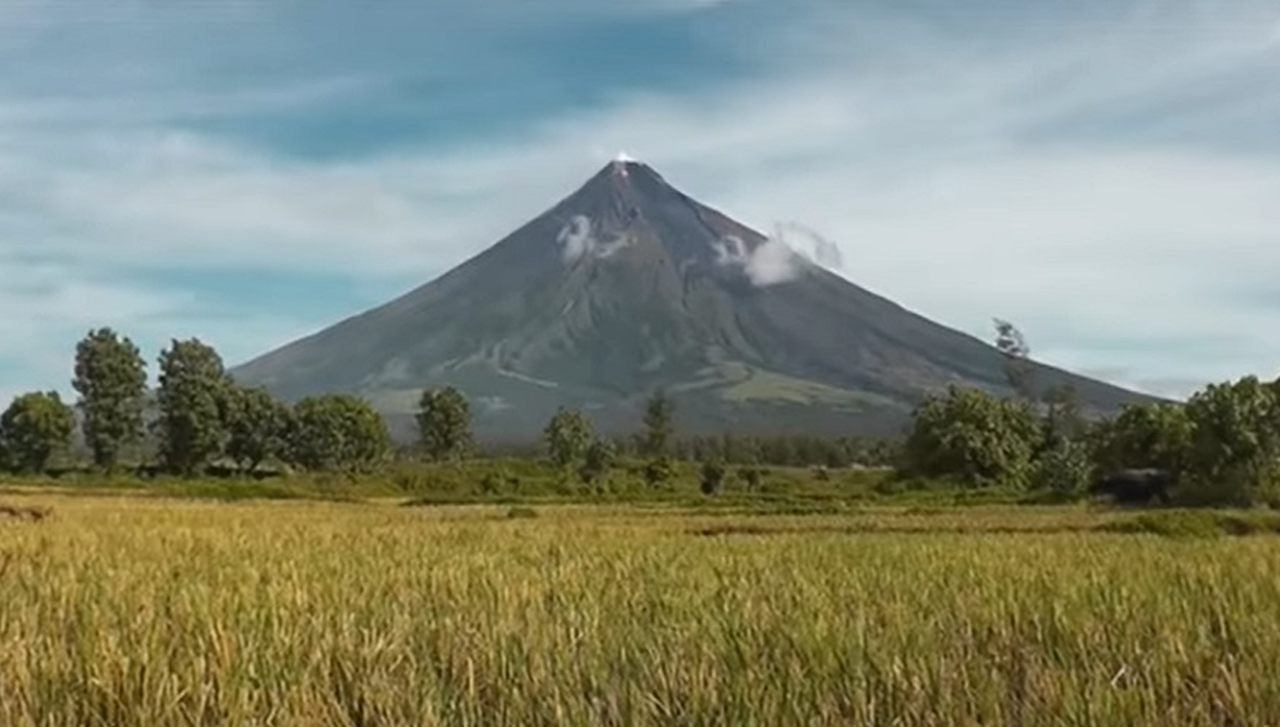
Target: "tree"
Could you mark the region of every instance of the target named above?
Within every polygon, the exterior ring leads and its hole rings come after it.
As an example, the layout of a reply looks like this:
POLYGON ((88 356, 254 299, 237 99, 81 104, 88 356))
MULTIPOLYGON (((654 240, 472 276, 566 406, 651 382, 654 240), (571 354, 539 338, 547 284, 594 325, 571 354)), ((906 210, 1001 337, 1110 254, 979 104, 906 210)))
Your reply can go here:
POLYGON ((232 384, 227 389, 226 423, 228 436, 225 453, 245 471, 253 472, 265 461, 274 458, 282 460, 288 456, 289 440, 293 424, 293 414, 289 406, 275 398, 264 389, 248 389, 232 384))
POLYGON ((1045 405, 1044 434, 1044 447, 1051 450, 1064 440, 1075 441, 1080 440, 1088 430, 1088 423, 1081 412, 1077 389, 1069 383, 1058 386, 1050 387, 1045 393, 1043 400, 1045 405))
POLYGON ((996 347, 1005 358, 1004 373, 1011 388, 1020 396, 1030 401, 1036 400, 1034 381, 1034 365, 1030 359, 1031 350, 1022 333, 1015 325, 1006 320, 997 318, 993 320, 997 332, 996 347))
POLYGON ((584 482, 592 485, 604 478, 612 468, 616 459, 616 450, 610 442, 597 438, 587 449, 584 456, 584 463, 580 470, 580 474, 584 482))
POLYGON ((566 468, 582 459, 592 439, 592 427, 590 421, 577 409, 566 409, 562 407, 549 422, 544 431, 546 444, 551 461, 558 467, 566 468))
POLYGON ((293 459, 297 464, 313 470, 354 472, 370 470, 387 456, 391 443, 385 421, 368 403, 356 397, 345 395, 327 395, 303 400, 296 405, 291 450, 293 459))
POLYGON ((1186 414, 1191 426, 1190 446, 1185 460, 1180 492, 1185 498, 1199 504, 1223 504, 1245 506, 1262 501, 1274 501, 1280 485, 1280 469, 1276 460, 1280 452, 1280 403, 1274 387, 1262 383, 1255 377, 1247 377, 1235 383, 1212 385, 1192 397, 1186 406, 1186 414))
POLYGON ((645 432, 642 441, 642 454, 651 457, 656 457, 666 454, 673 433, 674 403, 660 390, 654 394, 647 402, 644 418, 645 432))
POLYGON ((130 339, 121 337, 108 327, 91 332, 77 344, 73 386, 80 396, 77 406, 81 409, 84 438, 98 467, 109 470, 116 466, 122 450, 140 440, 143 426, 143 405, 147 387, 145 364, 138 349, 130 339))
POLYGON ((1126 405, 1114 419, 1096 423, 1088 435, 1094 464, 1101 473, 1106 474, 1128 469, 1160 469, 1177 476, 1183 469, 1192 438, 1193 425, 1184 406, 1169 404, 1126 405))
POLYGON ((916 476, 933 477, 952 477, 971 485, 1025 484, 1038 438, 1038 429, 1034 415, 1025 403, 1000 399, 978 390, 952 387, 945 396, 930 397, 916 409, 912 428, 905 446, 905 471, 916 476))
POLYGON ((212 460, 223 453, 229 438, 227 427, 230 383, 221 358, 213 348, 196 339, 184 341, 172 340, 170 348, 162 352, 159 358, 159 385, 157 393, 159 416, 153 425, 159 440, 159 455, 163 468, 174 474, 191 475, 202 471, 212 460))
POLYGON ((713 495, 718 493, 723 487, 727 471, 725 466, 721 461, 712 459, 703 462, 700 472, 700 488, 704 495, 713 495))
POLYGON ((416 419, 419 427, 421 443, 428 456, 437 461, 461 458, 472 445, 470 406, 464 395, 452 386, 442 389, 423 391, 416 419))
POLYGON ((22 473, 42 473, 46 471, 49 461, 53 454, 68 447, 75 424, 74 412, 63 402, 57 392, 31 393, 17 397, 0 416, 0 462, 22 473))

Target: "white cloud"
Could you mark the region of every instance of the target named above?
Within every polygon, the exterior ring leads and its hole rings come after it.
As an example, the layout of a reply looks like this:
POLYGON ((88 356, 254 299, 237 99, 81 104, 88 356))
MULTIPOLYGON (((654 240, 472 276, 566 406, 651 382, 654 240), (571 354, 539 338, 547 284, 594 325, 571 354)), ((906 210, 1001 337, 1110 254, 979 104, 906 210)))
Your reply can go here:
POLYGON ((750 250, 741 238, 734 236, 728 236, 714 243, 717 265, 740 270, 752 284, 758 287, 766 287, 794 280, 799 275, 801 263, 795 252, 779 239, 773 238, 768 239, 750 250))

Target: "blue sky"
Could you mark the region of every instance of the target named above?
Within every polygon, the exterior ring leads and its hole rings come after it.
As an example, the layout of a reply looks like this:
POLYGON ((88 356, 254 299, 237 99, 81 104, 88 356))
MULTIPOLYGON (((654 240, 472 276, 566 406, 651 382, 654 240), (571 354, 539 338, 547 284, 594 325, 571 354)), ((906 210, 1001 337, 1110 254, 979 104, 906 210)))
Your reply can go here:
POLYGON ((992 315, 1017 320, 1042 359, 1157 393, 1180 396, 1211 380, 1280 370, 1280 9, 1274 2, 1149 1, 1001 2, 798 0, 509 0, 365 3, 210 0, 195 2, 12 0, 0 5, 0 320, 0 396, 34 388, 67 388, 74 342, 91 326, 111 325, 135 337, 151 360, 169 337, 201 336, 235 363, 417 286, 475 253, 562 197, 622 149, 652 164, 680 188, 768 232, 797 221, 841 245, 845 276, 942 322, 987 338, 992 315))

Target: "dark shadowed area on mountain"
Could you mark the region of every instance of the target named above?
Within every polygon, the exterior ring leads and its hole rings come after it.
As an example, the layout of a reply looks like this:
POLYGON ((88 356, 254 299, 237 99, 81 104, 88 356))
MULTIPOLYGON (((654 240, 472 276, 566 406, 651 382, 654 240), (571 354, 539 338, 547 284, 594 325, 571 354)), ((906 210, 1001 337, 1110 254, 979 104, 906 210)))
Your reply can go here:
MULTIPOLYGON (((1002 354, 982 341, 927 320, 828 271, 776 242, 681 193, 645 164, 621 160, 608 165, 572 196, 459 267, 398 299, 253 360, 232 372, 242 383, 264 386, 289 400, 326 392, 349 392, 368 397, 404 435, 422 388, 455 385, 473 401, 478 436, 495 441, 534 438, 559 405, 581 407, 604 433, 638 430, 644 399, 663 389, 676 401, 680 433, 877 435, 898 434, 918 400, 953 383, 1008 394, 1002 354)), ((1087 412, 1106 412, 1148 397, 1038 364, 1034 383, 1040 388, 1072 384, 1087 412)))

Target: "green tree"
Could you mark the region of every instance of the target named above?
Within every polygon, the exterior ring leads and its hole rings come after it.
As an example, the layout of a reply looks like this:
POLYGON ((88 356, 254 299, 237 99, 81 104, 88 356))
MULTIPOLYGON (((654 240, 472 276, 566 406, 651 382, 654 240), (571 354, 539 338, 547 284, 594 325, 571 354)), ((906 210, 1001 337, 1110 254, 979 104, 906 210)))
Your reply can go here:
POLYGON ((231 386, 221 358, 213 348, 196 339, 183 341, 172 340, 170 348, 161 353, 159 359, 159 386, 157 391, 158 417, 153 425, 159 441, 159 456, 163 468, 171 473, 189 476, 200 472, 215 458, 223 454, 229 438, 228 426, 230 397, 228 393, 231 386))
POLYGON ((1040 454, 1035 464, 1032 479, 1032 485, 1035 489, 1048 490, 1064 498, 1073 498, 1084 494, 1088 487, 1093 473, 1088 447, 1080 442, 1064 438, 1040 454))
POLYGON ((610 442, 602 439, 596 439, 586 450, 583 464, 580 470, 580 475, 585 483, 594 484, 605 478, 616 462, 616 450, 610 442))
POLYGON ((385 421, 366 401, 347 395, 327 395, 305 399, 296 405, 291 451, 294 462, 311 470, 353 472, 368 471, 384 460, 389 452, 391 444, 385 421))
POLYGON ((424 391, 421 397, 417 417, 421 443, 428 456, 437 461, 460 459, 472 445, 471 414, 469 403, 463 394, 452 386, 442 389, 432 389, 424 391))
POLYGON ((1161 469, 1176 475, 1182 471, 1192 441, 1193 425, 1184 406, 1171 404, 1126 405, 1114 419, 1101 421, 1094 425, 1088 435, 1094 464, 1100 472, 1107 473, 1125 469, 1161 469))
POLYGON ((293 413, 288 405, 272 396, 268 391, 258 388, 245 388, 232 384, 227 387, 226 423, 228 437, 225 453, 245 471, 253 472, 265 461, 272 459, 286 460, 288 454, 293 424, 293 413))
POLYGON ((42 473, 46 471, 50 459, 54 454, 67 448, 75 425, 74 411, 63 403, 57 392, 30 393, 17 397, 0 416, 0 462, 22 473, 42 473))
POLYGON ((664 392, 658 391, 647 401, 644 418, 645 432, 642 439, 642 454, 649 457, 656 457, 666 454, 672 437, 674 417, 674 403, 664 392))
POLYGON ((704 495, 713 495, 719 493, 723 487, 727 472, 725 465, 719 460, 714 459, 703 462, 700 471, 700 488, 704 495))
POLYGON ((566 409, 562 407, 549 422, 544 431, 546 445, 551 461, 558 467, 567 468, 582 459, 592 439, 592 425, 583 413, 575 409, 566 409))
POLYGON ((1039 433, 1035 416, 1024 402, 1000 399, 978 390, 952 387, 945 396, 931 397, 917 408, 904 453, 904 469, 908 474, 927 477, 950 477, 975 486, 998 484, 1024 485, 1026 481, 1039 433))
POLYGON ((141 439, 143 424, 143 407, 147 388, 145 364, 138 349, 130 339, 121 337, 108 327, 89 332, 77 345, 73 386, 80 396, 78 403, 82 416, 82 424, 85 441, 98 467, 109 470, 117 466, 122 450, 141 439))
POLYGON ((1224 504, 1244 506, 1264 501, 1274 501, 1280 485, 1280 469, 1277 464, 1280 446, 1280 404, 1274 387, 1262 383, 1255 377, 1247 377, 1234 383, 1212 385, 1192 397, 1186 406, 1186 415, 1191 425, 1190 444, 1179 489, 1183 499, 1202 504, 1224 504))
POLYGON ((1043 400, 1045 407, 1044 432, 1044 446, 1051 450, 1064 440, 1076 441, 1083 438, 1088 429, 1088 424, 1081 411, 1077 389, 1070 383, 1049 388, 1045 393, 1043 400))

